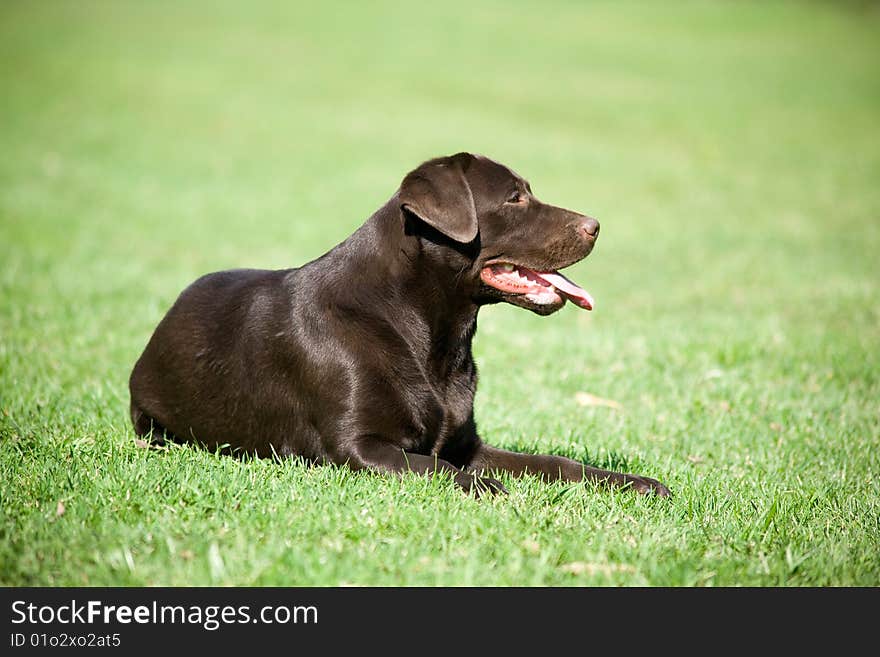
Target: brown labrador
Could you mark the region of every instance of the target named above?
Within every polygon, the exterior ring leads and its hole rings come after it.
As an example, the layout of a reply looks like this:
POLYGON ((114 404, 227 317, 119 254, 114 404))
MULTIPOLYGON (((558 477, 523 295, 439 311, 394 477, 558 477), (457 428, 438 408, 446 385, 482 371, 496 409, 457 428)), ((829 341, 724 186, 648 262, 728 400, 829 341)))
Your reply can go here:
POLYGON ((670 491, 655 479, 599 469, 561 456, 517 453, 488 446, 478 436, 473 409, 478 374, 471 349, 481 306, 504 301, 547 316, 569 302, 590 311, 591 295, 558 272, 589 255, 596 241, 600 226, 594 218, 539 202, 526 181, 505 166, 481 156, 463 153, 427 161, 405 176, 398 191, 351 236, 318 259, 298 268, 275 271, 248 269, 206 274, 185 289, 156 329, 130 377, 131 413, 136 433, 157 439, 172 438, 262 455, 299 456, 311 461, 386 472, 449 473, 456 485, 473 492, 504 492, 504 487, 488 473, 535 474, 547 480, 590 481, 666 496, 670 491))

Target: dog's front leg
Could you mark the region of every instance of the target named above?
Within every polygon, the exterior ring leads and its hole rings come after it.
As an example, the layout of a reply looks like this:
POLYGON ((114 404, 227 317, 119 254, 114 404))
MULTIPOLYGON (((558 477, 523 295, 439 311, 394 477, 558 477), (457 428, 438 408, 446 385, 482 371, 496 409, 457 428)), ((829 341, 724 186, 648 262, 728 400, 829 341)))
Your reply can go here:
POLYGON ((663 484, 651 478, 599 469, 561 456, 524 454, 500 449, 483 444, 479 448, 467 468, 478 473, 504 471, 516 476, 530 474, 539 476, 548 481, 562 480, 575 482, 589 481, 609 486, 629 487, 642 494, 654 493, 660 496, 667 496, 671 493, 663 484))
POLYGON ((437 472, 447 472, 459 487, 478 496, 484 493, 508 493, 503 485, 496 480, 461 470, 445 460, 433 455, 425 455, 408 452, 381 438, 372 436, 356 440, 347 461, 350 467, 355 470, 368 469, 399 474, 410 472, 422 475, 432 475, 437 472))

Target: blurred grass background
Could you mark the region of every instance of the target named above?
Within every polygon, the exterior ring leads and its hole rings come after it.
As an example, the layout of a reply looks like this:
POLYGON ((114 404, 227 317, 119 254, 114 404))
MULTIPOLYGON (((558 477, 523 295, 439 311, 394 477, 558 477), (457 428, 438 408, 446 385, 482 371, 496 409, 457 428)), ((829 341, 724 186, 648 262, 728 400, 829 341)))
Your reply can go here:
POLYGON ((880 13, 873 4, 805 2, 447 2, 441 3, 15 2, 0 5, 0 469, 0 583, 407 583, 878 584, 879 319, 877 254, 880 247, 880 13), (599 217, 603 232, 593 256, 570 271, 598 300, 593 314, 567 309, 546 320, 507 306, 484 310, 475 345, 482 376, 476 415, 486 441, 521 449, 545 449, 662 478, 678 494, 672 505, 579 491, 577 506, 528 481, 515 485, 514 502, 477 506, 424 484, 345 480, 352 493, 317 497, 310 511, 293 503, 276 521, 217 511, 239 495, 287 496, 292 485, 323 491, 336 474, 230 463, 187 449, 166 457, 136 449, 128 422, 127 375, 155 325, 182 288, 203 272, 232 267, 290 267, 308 261, 345 238, 393 193, 405 173, 425 159, 462 150, 484 153, 526 176, 539 198, 599 217), (390 494, 404 496, 387 532, 365 529, 320 564, 321 536, 349 532, 361 508, 382 508, 390 494), (439 520, 444 514, 493 528, 499 548, 476 534, 452 548, 439 520), (174 487, 175 479, 196 466, 219 492, 215 507, 174 487), (165 498, 134 509, 124 501, 140 490, 149 499, 158 478, 171 502, 200 507, 195 517, 168 514, 165 498), (616 401, 622 409, 578 404, 579 391, 616 401), (619 513, 640 528, 638 546, 613 520, 619 513), (248 558, 213 558, 231 547, 229 531, 248 558), (413 561, 420 545, 432 551, 432 567, 413 561), (331 518, 326 527, 302 514, 331 518))

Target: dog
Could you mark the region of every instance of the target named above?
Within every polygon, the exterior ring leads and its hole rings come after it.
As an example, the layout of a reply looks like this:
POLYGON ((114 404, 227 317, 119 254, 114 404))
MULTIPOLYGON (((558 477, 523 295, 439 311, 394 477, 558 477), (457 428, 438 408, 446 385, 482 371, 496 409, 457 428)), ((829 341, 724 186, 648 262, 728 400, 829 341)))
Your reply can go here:
POLYGON ((345 241, 303 267, 281 270, 239 269, 206 274, 184 290, 156 328, 130 376, 131 416, 136 434, 160 441, 166 438, 263 456, 298 456, 309 462, 391 473, 446 473, 457 486, 475 494, 508 492, 494 476, 504 473, 629 488, 643 494, 670 495, 666 486, 648 477, 602 470, 561 456, 517 453, 492 447, 479 438, 473 408, 478 375, 471 348, 481 306, 504 302, 547 316, 569 303, 590 311, 594 302, 587 292, 558 272, 590 254, 600 230, 594 218, 538 201, 526 180, 507 167, 484 156, 460 153, 427 161, 406 175, 396 193, 345 241))

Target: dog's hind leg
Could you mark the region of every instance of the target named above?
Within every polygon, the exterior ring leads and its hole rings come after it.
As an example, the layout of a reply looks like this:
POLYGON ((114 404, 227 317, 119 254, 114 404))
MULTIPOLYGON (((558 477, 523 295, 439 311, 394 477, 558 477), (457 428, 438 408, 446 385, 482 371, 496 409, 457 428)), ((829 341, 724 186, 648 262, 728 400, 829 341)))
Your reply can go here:
POLYGON ((130 408, 131 417, 135 432, 140 438, 147 438, 153 445, 164 445, 166 440, 169 436, 165 428, 148 415, 132 400, 130 408))

